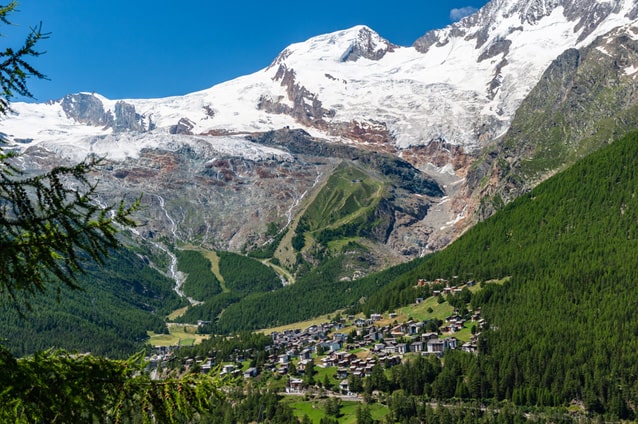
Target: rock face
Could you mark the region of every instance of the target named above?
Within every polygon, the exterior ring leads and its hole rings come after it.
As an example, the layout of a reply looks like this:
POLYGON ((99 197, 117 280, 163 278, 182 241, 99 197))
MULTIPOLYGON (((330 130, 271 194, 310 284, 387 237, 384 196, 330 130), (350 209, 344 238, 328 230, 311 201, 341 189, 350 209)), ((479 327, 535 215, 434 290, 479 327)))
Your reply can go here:
POLYGON ((83 93, 66 95, 59 102, 67 118, 81 124, 112 129, 114 132, 131 131, 143 132, 154 129, 152 122, 145 122, 145 117, 137 113, 134 105, 121 101, 115 102, 113 110, 105 110, 103 100, 93 94, 83 93))
POLYGON ((102 103, 97 97, 91 94, 81 93, 66 96, 59 102, 67 117, 79 123, 92 126, 112 127, 113 123, 113 118, 112 114, 106 112, 102 103))
POLYGON ((347 50, 343 54, 340 59, 342 62, 351 61, 356 62, 358 59, 363 58, 376 61, 382 59, 387 53, 395 51, 398 46, 395 45, 382 38, 377 34, 368 28, 363 27, 357 34, 357 38, 347 50))
MULTIPOLYGON (((395 156, 362 151, 357 148, 318 140, 301 130, 281 130, 262 134, 254 134, 249 139, 221 137, 198 137, 167 134, 163 148, 153 147, 142 148, 138 157, 108 162, 99 172, 99 196, 102 203, 113 203, 123 198, 131 200, 142 196, 142 206, 134 218, 140 225, 135 231, 145 239, 165 244, 184 243, 218 250, 247 251, 260 247, 273 236, 267 234, 268 225, 274 223, 277 228, 286 229, 307 204, 307 200, 319 191, 338 165, 346 161, 387 182, 389 191, 374 213, 376 224, 361 234, 374 247, 370 264, 373 269, 384 264, 400 262, 419 255, 430 249, 428 238, 436 230, 427 220, 428 210, 444 196, 443 189, 432 178, 395 156)), ((28 172, 65 162, 60 157, 36 146, 24 152, 25 167, 28 172)), ((127 138, 113 140, 102 138, 94 143, 136 143, 137 139, 132 135, 127 138)))
POLYGON ((480 212, 483 217, 491 214, 499 204, 507 203, 549 176, 566 167, 600 147, 615 140, 638 125, 638 28, 631 26, 622 26, 599 38, 586 48, 567 50, 552 63, 534 89, 522 104, 507 134, 485 155, 481 166, 475 167, 468 177, 469 190, 478 190, 480 197, 486 199, 480 212))
POLYGON ((119 197, 122 193, 148 193, 147 233, 234 250, 263 242, 267 222, 289 222, 296 209, 339 161, 357 161, 390 181, 398 195, 380 213, 393 217, 374 239, 409 257, 445 246, 473 222, 473 214, 488 215, 495 205, 505 203, 563 165, 589 151, 589 140, 607 140, 635 122, 632 114, 635 40, 638 5, 632 0, 493 0, 478 12, 450 26, 427 33, 410 47, 398 47, 363 25, 323 35, 287 47, 267 68, 197 93, 165 99, 110 100, 95 94, 79 93, 45 105, 15 103, 16 116, 3 123, 3 132, 20 150, 76 161, 91 153, 108 156, 112 170, 104 174, 111 185, 105 196, 119 197))

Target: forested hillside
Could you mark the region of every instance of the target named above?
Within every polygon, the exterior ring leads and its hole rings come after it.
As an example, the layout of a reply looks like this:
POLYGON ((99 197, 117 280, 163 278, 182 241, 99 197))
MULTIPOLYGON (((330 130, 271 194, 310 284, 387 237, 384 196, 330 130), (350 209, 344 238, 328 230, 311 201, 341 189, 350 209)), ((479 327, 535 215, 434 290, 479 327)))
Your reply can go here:
POLYGON ((103 266, 91 263, 82 277, 82 286, 80 290, 61 288, 59 293, 52 289, 30 300, 30 310, 22 310, 23 315, 12 305, 5 303, 0 310, 0 338, 5 339, 2 343, 16 355, 21 356, 52 347, 59 347, 73 351, 85 352, 112 357, 127 357, 143 348, 148 329, 160 333, 167 331, 164 318, 170 312, 186 303, 172 290, 173 282, 149 266, 147 262, 129 250, 122 249, 111 252, 111 257, 106 260, 103 266))
POLYGON ((362 309, 369 311, 392 309, 410 298, 417 278, 452 278, 485 280, 509 276, 510 280, 503 286, 492 285, 473 299, 474 307, 481 307, 491 329, 481 334, 479 360, 457 375, 467 386, 467 397, 507 399, 523 405, 565 405, 572 401, 582 401, 589 410, 623 418, 634 417, 635 402, 638 397, 638 313, 636 309, 638 255, 638 134, 634 132, 573 166, 512 203, 487 221, 480 223, 447 249, 424 259, 420 267, 401 276, 371 297, 362 309))

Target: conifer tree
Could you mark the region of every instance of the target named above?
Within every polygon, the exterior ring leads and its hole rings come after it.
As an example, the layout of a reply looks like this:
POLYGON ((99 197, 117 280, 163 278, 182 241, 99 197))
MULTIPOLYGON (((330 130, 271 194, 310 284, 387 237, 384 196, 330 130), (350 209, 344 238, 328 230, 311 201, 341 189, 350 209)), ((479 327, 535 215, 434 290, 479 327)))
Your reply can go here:
MULTIPOLYGON (((18 154, 6 149, 6 140, 0 140, 0 293, 2 301, 16 305, 41 292, 52 282, 59 288, 63 285, 78 289, 77 277, 86 261, 105 261, 110 249, 120 246, 116 234, 119 225, 133 226, 130 216, 137 204, 127 208, 121 203, 117 206, 101 207, 95 199, 96 184, 91 182, 90 175, 101 163, 100 159, 91 157, 72 167, 57 167, 38 176, 24 175, 14 163, 18 154)), ((215 381, 212 377, 196 374, 156 381, 143 372, 142 354, 122 361, 52 350, 18 359, 0 345, 0 422, 24 423, 41 422, 115 422, 172 423, 189 421, 197 414, 205 413, 218 398, 215 381)), ((17 96, 32 96, 27 87, 27 79, 46 77, 29 64, 28 60, 40 55, 35 46, 48 36, 38 27, 32 29, 19 49, 8 48, 0 52, 0 119, 7 119, 11 99, 17 96)), ((7 5, 0 5, 0 23, 8 25, 10 14, 16 10, 17 3, 13 1, 7 5)))
MULTIPOLYGON (((55 281, 77 289, 76 275, 82 272, 82 263, 86 260, 103 261, 109 250, 119 245, 116 235, 118 225, 133 226, 130 214, 137 205, 126 208, 122 202, 117 206, 102 207, 95 200, 96 184, 90 181, 90 174, 98 168, 102 160, 92 156, 78 164, 68 167, 60 166, 40 175, 25 175, 15 164, 17 153, 6 149, 6 141, 0 135, 0 295, 17 307, 31 295, 44 291, 48 282, 55 281)), ((10 110, 10 100, 18 95, 32 97, 26 83, 29 77, 46 78, 27 61, 42 54, 36 48, 37 44, 48 37, 39 26, 31 29, 22 46, 17 49, 8 47, 0 53, 0 119, 8 119, 7 114, 10 110)), ((18 4, 14 1, 6 6, 0 5, 0 23, 9 24, 8 17, 18 4)))

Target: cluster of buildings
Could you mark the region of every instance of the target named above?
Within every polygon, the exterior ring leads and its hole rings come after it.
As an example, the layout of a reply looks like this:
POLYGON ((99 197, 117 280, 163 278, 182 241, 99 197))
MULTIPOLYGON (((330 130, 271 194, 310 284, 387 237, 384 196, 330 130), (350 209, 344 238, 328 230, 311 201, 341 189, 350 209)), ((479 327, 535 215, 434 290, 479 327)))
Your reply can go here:
MULTIPOLYGON (((449 349, 461 349, 468 352, 477 352, 477 336, 473 335, 469 342, 462 343, 452 335, 442 339, 437 332, 427 331, 425 322, 413 321, 392 325, 378 325, 383 318, 381 314, 372 314, 368 319, 349 317, 348 334, 340 330, 346 329, 345 318, 339 321, 314 325, 303 330, 298 329, 272 333, 273 347, 277 352, 283 352, 276 356, 271 355, 271 368, 283 375, 288 373, 289 364, 295 360, 297 371, 303 372, 309 363, 325 368, 336 367, 335 379, 341 380, 342 392, 346 393, 348 376, 365 377, 371 375, 373 367, 377 364, 387 367, 400 364, 405 354, 409 353, 441 356, 449 349)), ((447 318, 445 326, 441 327, 441 331, 453 333, 464 327, 466 320, 455 314, 447 318)), ((287 390, 294 392, 301 391, 302 379, 291 379, 287 390)), ((472 320, 481 325, 480 311, 472 314, 472 320)))
MULTIPOLYGON (((261 369, 284 375, 290 374, 291 367, 302 374, 310 364, 325 368, 335 367, 336 371, 334 377, 341 382, 342 392, 347 392, 347 380, 350 376, 361 377, 370 376, 374 367, 378 364, 384 367, 400 364, 405 354, 433 355, 442 356, 447 350, 458 349, 473 353, 477 351, 478 336, 473 334, 469 342, 462 343, 453 335, 465 327, 467 317, 479 331, 484 323, 479 310, 468 316, 463 317, 456 313, 446 318, 444 325, 434 327, 430 321, 415 321, 387 324, 397 316, 391 313, 386 318, 381 314, 371 314, 369 318, 356 318, 352 316, 304 328, 271 333, 272 343, 266 350, 267 358, 261 369), (445 333, 447 337, 440 337, 438 333, 445 333)), ((227 364, 222 367, 221 376, 243 374, 244 378, 251 378, 258 375, 259 370, 253 367, 243 371, 233 364, 227 364)), ((197 363, 186 363, 187 368, 196 364, 201 372, 210 372, 214 364, 210 357, 197 363)), ((297 379, 289 379, 288 390, 293 392, 301 390, 302 381, 297 379)), ((169 360, 171 351, 157 353, 152 362, 160 363, 169 360)), ((417 285, 443 284, 444 280, 429 281, 419 280, 417 285)), ((451 294, 461 289, 447 285, 444 290, 451 294)), ((424 299, 416 299, 417 305, 424 299)))

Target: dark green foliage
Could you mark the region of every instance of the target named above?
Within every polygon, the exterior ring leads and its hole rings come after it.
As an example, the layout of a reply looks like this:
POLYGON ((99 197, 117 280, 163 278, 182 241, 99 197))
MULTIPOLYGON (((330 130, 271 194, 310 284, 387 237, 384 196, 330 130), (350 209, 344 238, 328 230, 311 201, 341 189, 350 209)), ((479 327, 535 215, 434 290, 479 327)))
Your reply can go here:
POLYGON ((4 305, 0 310, 0 338, 7 339, 3 343, 16 355, 21 356, 54 346, 66 349, 116 357, 126 357, 141 349, 149 329, 158 333, 167 332, 163 317, 185 303, 172 289, 173 282, 152 268, 140 257, 124 249, 112 252, 103 265, 89 264, 81 280, 82 290, 61 289, 59 295, 48 292, 32 299, 28 318, 21 316, 12 306, 4 305))
POLYGON ((393 276, 402 273, 416 266, 416 262, 400 265, 369 277, 354 281, 339 281, 346 258, 342 256, 329 259, 300 279, 294 284, 269 293, 258 293, 248 296, 241 301, 229 307, 224 312, 217 323, 213 324, 212 328, 214 332, 226 334, 242 330, 264 328, 269 326, 285 324, 332 312, 338 309, 357 305, 360 300, 364 299, 386 284, 393 276), (258 315, 248 311, 259 311, 258 315))
POLYGON ((144 423, 167 423, 190 422, 196 415, 209 413, 211 409, 220 399, 212 378, 201 375, 188 375, 176 380, 152 381, 147 374, 140 372, 144 365, 138 355, 127 360, 111 360, 90 355, 72 355, 63 351, 48 351, 17 360, 0 346, 0 379, 3 389, 0 393, 0 423, 51 423, 55 422, 70 423, 90 422, 109 423, 129 422, 144 423))
POLYGON ((248 293, 264 291, 270 291, 275 289, 281 287, 281 282, 277 275, 272 269, 258 261, 238 254, 227 252, 218 252, 220 260, 219 266, 221 275, 223 276, 226 287, 231 290, 241 293, 248 293))
MULTIPOLYGON (((195 323, 199 320, 208 321, 215 321, 225 309, 252 294, 270 292, 281 287, 281 281, 277 275, 271 268, 252 258, 229 252, 217 252, 220 259, 219 267, 227 291, 215 294, 202 293, 203 297, 198 298, 204 301, 203 303, 189 308, 185 314, 175 321, 195 323)), ((211 331, 211 326, 203 326, 202 331, 207 332, 211 331)), ((208 267, 206 272, 213 276, 207 259, 208 267)), ((251 316, 260 315, 252 313, 251 316)), ((201 259, 205 259, 198 253, 201 259)), ((202 269, 202 274, 206 273, 202 269)), ((242 329, 238 327, 236 331, 242 329)))
POLYGON ((491 219, 477 225, 444 251, 424 259, 418 270, 402 275, 371 298, 367 307, 397 306, 401 304, 401 293, 411 293, 415 278, 449 277, 457 274, 462 279, 485 280, 510 276, 511 280, 502 286, 488 285, 472 299, 472 306, 481 307, 491 329, 481 334, 479 366, 460 373, 448 371, 448 358, 443 372, 452 374, 446 381, 440 380, 433 389, 435 396, 464 396, 513 400, 518 404, 544 406, 565 405, 574 399, 583 401, 588 409, 615 418, 632 419, 636 413, 632 410, 638 391, 635 377, 638 373, 638 313, 634 304, 638 294, 635 278, 638 267, 638 147, 638 133, 632 133, 575 165, 509 205, 491 219), (461 376, 469 383, 465 388, 453 387, 461 376))
MULTIPOLYGON (((175 320, 176 322, 189 323, 195 323, 200 320, 205 321, 214 321, 222 312, 225 308, 234 303, 238 302, 243 298, 238 294, 229 292, 225 292, 204 300, 203 303, 190 307, 183 315, 175 320)), ((209 332, 207 327, 203 327, 202 329, 204 333, 209 332)))
POLYGON ((211 270, 211 262, 198 251, 186 250, 178 250, 176 253, 178 260, 178 269, 188 275, 183 286, 184 294, 195 299, 200 300, 208 299, 222 291, 221 285, 211 270))
POLYGON ((176 357, 184 359, 195 357, 200 357, 204 358, 209 357, 213 358, 216 363, 228 362, 236 360, 236 356, 238 352, 252 352, 255 358, 260 355, 264 358, 263 352, 268 345, 272 344, 272 337, 261 334, 262 333, 243 332, 230 336, 212 336, 208 339, 203 340, 201 343, 192 347, 182 348, 176 352, 176 357))

